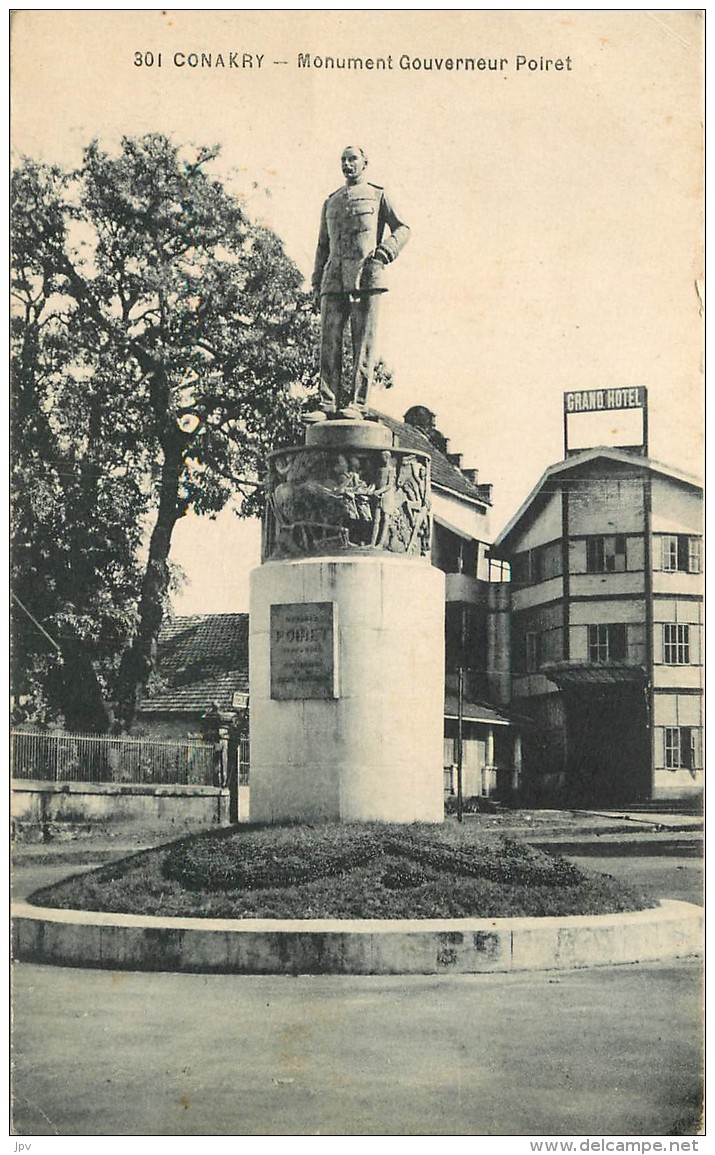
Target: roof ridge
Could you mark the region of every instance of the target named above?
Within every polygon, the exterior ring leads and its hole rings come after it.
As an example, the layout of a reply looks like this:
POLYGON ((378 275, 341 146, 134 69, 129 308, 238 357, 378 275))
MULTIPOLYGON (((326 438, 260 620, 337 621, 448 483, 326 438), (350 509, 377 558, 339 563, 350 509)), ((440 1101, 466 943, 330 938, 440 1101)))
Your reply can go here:
POLYGON ((684 484, 703 490, 703 481, 696 476, 677 467, 668 465, 653 458, 639 455, 627 449, 609 446, 594 446, 585 448, 547 466, 542 472, 537 481, 504 527, 495 538, 493 548, 498 549, 510 535, 542 492, 550 492, 547 488, 547 482, 552 478, 584 464, 604 457, 620 464, 642 469, 655 473, 660 473, 684 484))
POLYGON ((368 411, 385 424, 405 443, 402 447, 416 449, 430 454, 432 461, 432 481, 437 487, 441 486, 459 496, 477 501, 484 505, 492 504, 484 497, 484 487, 468 479, 460 468, 451 462, 447 454, 436 445, 431 440, 424 432, 411 424, 372 408, 368 411))

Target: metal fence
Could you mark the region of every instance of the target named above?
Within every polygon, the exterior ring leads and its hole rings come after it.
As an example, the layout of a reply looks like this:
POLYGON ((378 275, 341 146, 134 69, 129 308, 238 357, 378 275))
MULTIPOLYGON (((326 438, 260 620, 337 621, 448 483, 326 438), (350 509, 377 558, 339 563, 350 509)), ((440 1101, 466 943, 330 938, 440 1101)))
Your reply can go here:
POLYGON ((19 729, 11 732, 11 774, 14 779, 32 779, 57 782, 212 785, 214 780, 213 744, 188 738, 181 741, 170 741, 71 733, 51 733, 28 729, 19 729))

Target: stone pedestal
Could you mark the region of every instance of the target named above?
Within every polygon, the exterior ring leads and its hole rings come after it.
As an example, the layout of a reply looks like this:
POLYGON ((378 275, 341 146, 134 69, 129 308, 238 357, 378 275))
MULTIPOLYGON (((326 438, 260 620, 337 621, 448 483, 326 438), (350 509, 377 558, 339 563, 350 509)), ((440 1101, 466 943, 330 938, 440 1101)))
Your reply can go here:
POLYGON ((269 504, 264 537, 264 563, 251 574, 250 643, 251 821, 310 820, 437 822, 443 821, 444 575, 430 565, 429 458, 391 446, 390 431, 375 423, 333 422, 310 431, 306 446, 273 456, 269 469, 269 504))

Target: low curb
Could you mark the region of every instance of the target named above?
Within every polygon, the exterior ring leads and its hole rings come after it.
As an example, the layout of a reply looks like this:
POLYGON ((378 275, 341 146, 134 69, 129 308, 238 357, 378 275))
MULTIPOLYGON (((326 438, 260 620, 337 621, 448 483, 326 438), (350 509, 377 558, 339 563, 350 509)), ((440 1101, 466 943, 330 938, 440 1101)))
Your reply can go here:
POLYGON ((152 971, 264 974, 465 974, 569 969, 671 959, 701 954, 703 942, 703 908, 684 902, 663 899, 659 907, 643 911, 593 916, 418 920, 256 920, 171 918, 42 908, 19 902, 12 909, 14 957, 19 960, 69 966, 152 971))

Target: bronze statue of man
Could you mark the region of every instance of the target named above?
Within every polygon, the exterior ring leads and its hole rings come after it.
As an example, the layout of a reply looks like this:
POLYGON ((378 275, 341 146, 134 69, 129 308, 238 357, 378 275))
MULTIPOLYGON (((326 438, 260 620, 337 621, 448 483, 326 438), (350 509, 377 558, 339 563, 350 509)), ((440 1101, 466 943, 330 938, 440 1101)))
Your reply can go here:
POLYGON ((321 314, 320 393, 319 408, 306 416, 307 420, 323 420, 330 416, 359 419, 363 416, 372 382, 376 353, 376 335, 379 298, 387 289, 384 280, 385 267, 396 259, 409 238, 410 229, 400 218, 384 189, 365 180, 368 159, 363 149, 349 145, 342 153, 341 162, 345 185, 330 195, 323 205, 312 284, 315 308, 321 314), (349 396, 345 397, 341 386, 343 333, 349 319, 353 353, 352 383, 349 396))

